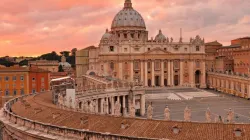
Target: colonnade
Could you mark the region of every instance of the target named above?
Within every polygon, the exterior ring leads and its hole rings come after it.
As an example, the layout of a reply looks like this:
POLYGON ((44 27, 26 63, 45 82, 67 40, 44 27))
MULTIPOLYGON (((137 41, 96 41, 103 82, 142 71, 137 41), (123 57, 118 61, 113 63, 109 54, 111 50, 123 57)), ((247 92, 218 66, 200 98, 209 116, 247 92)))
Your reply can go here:
POLYGON ((210 73, 208 75, 208 84, 209 88, 214 89, 218 91, 230 94, 241 97, 246 98, 250 98, 250 79, 242 78, 235 76, 230 76, 223 74, 216 74, 214 75, 210 73))
POLYGON ((110 115, 121 116, 121 115, 125 116, 129 116, 131 113, 131 107, 135 108, 135 110, 139 111, 140 109, 140 115, 143 116, 144 116, 145 112, 145 94, 139 94, 133 96, 131 104, 129 101, 130 99, 129 95, 118 95, 112 96, 110 95, 106 97, 92 97, 88 99, 78 99, 81 101, 78 101, 76 108, 81 111, 96 114, 101 114, 110 115), (121 112, 119 114, 115 113, 117 112, 121 112), (138 104, 135 103, 137 102, 138 104))

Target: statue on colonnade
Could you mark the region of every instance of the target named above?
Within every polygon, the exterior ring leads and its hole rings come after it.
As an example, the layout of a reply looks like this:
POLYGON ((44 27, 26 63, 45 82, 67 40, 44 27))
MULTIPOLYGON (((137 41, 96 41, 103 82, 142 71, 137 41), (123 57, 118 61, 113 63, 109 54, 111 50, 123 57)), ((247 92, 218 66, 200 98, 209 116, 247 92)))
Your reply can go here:
POLYGON ((205 115, 206 115, 206 122, 211 122, 212 121, 211 116, 211 112, 209 108, 208 107, 205 115))
POLYGON ((232 111, 231 107, 228 112, 227 117, 228 123, 233 123, 234 113, 234 111, 232 111))
POLYGON ((189 121, 187 122, 191 121, 191 109, 187 106, 184 111, 184 121, 189 121))
POLYGON ((115 108, 114 113, 115 111, 115 116, 121 116, 121 111, 120 113, 121 109, 121 105, 118 100, 117 102, 116 100, 115 104, 115 108))
POLYGON ((170 110, 167 105, 164 111, 165 116, 165 120, 169 121, 170 119, 170 110))
POLYGON ((152 119, 153 115, 153 111, 152 102, 148 105, 147 112, 147 119, 152 119))

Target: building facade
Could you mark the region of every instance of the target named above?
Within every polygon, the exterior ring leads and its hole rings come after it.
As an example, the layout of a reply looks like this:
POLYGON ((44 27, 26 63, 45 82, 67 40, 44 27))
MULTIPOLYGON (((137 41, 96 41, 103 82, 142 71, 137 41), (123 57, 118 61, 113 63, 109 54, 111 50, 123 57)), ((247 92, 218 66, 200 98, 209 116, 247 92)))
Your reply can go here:
MULTIPOLYGON (((176 42, 172 37, 166 37, 161 30, 158 33, 155 38, 148 39, 148 31, 146 30, 146 26, 142 16, 133 8, 130 0, 126 0, 124 4, 124 8, 117 14, 113 20, 110 31, 107 29, 100 41, 99 47, 90 52, 89 57, 89 62, 87 74, 95 74, 101 76, 108 76, 126 81, 143 83, 143 85, 148 87, 161 86, 188 86, 193 87, 196 85, 200 87, 206 87, 205 72, 205 48, 204 39, 198 36, 191 38, 189 42, 184 42, 181 36, 176 42)), ((77 73, 82 73, 80 69, 77 68, 77 73)))
POLYGON ((35 61, 29 61, 28 63, 29 67, 30 65, 38 67, 38 68, 52 72, 58 72, 59 61, 43 60, 37 60, 35 61))
POLYGON ((48 90, 49 90, 49 85, 50 73, 47 71, 34 67, 8 67, 4 68, 0 68, 0 97, 16 96, 23 95, 36 92, 42 92, 48 90))

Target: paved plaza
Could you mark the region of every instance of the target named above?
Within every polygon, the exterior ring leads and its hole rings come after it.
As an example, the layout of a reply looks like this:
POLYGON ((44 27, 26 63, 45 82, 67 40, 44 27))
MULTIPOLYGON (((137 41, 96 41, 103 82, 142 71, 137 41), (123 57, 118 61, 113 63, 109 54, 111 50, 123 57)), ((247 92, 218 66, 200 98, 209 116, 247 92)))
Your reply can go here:
POLYGON ((153 119, 164 119, 164 110, 165 106, 169 107, 171 111, 171 120, 184 120, 184 110, 186 106, 191 107, 192 113, 192 121, 205 122, 205 112, 209 106, 212 113, 212 119, 215 120, 215 116, 217 119, 219 115, 226 119, 228 109, 231 108, 235 111, 235 116, 234 121, 237 123, 250 123, 250 101, 245 99, 221 93, 216 92, 211 90, 208 91, 189 88, 181 88, 177 89, 159 89, 153 90, 149 89, 146 91, 147 97, 147 106, 149 102, 153 102, 154 112, 153 119))

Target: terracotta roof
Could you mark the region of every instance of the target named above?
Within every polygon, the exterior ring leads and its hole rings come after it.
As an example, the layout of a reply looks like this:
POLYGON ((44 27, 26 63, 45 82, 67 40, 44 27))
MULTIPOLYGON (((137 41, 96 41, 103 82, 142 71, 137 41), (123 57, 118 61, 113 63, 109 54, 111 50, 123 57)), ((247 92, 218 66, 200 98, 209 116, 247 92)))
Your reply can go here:
POLYGON ((233 40, 233 41, 236 40, 249 39, 250 39, 250 37, 241 37, 243 38, 238 38, 233 40))
POLYGON ((81 129, 87 129, 91 131, 101 132, 105 133, 106 132, 113 134, 136 137, 153 138, 160 139, 164 138, 178 140, 239 140, 248 140, 250 137, 250 124, 233 124, 211 123, 201 123, 187 122, 167 121, 155 120, 137 119, 117 117, 94 115, 87 114, 76 112, 62 110, 56 107, 56 105, 52 104, 51 96, 50 92, 34 96, 30 96, 24 99, 30 106, 27 108, 19 101, 12 106, 12 111, 18 115, 29 119, 51 124, 59 126, 65 126, 70 128, 81 129), (242 131, 242 135, 236 138, 234 133, 235 129, 239 129, 242 131), (173 127, 177 127, 180 131, 178 134, 173 133, 173 127), (128 124, 128 127, 125 129, 121 129, 121 123, 128 124), (61 114, 55 119, 53 119, 52 114, 54 113, 61 114), (81 124, 80 118, 85 118, 87 123, 81 124), (39 108, 41 112, 35 114, 35 108, 39 108))
POLYGON ((220 44, 216 39, 216 41, 205 43, 206 46, 222 46, 221 42, 220 44))
POLYGON ((239 44, 233 44, 235 45, 226 46, 222 46, 222 48, 238 48, 242 46, 239 44))

